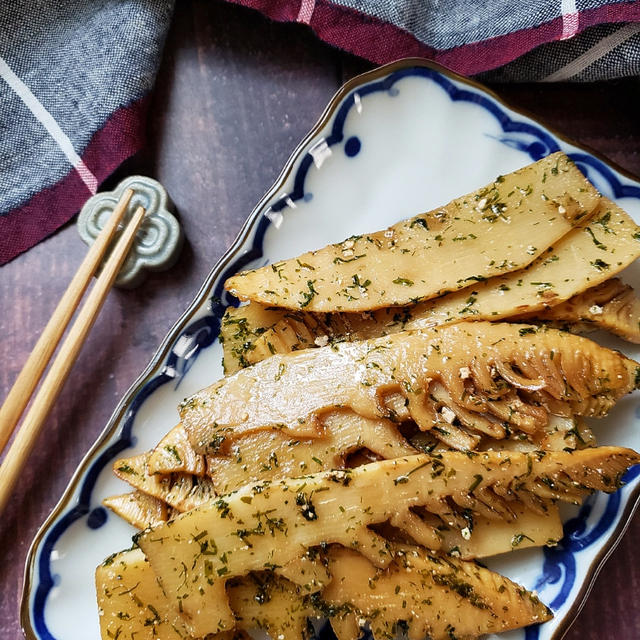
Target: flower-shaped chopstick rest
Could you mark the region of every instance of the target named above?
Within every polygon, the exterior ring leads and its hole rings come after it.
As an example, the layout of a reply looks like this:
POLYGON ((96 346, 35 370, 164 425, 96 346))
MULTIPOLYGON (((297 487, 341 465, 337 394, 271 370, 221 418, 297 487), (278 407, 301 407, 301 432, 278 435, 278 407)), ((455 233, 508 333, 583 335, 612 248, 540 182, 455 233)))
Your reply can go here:
POLYGON ((183 243, 183 234, 177 219, 170 211, 173 207, 163 186, 155 180, 144 176, 130 176, 124 180, 112 191, 97 193, 86 202, 79 215, 77 224, 79 233, 84 242, 89 246, 93 243, 115 207, 125 189, 130 188, 134 191, 123 224, 125 224, 138 206, 144 206, 146 214, 129 255, 120 271, 115 284, 122 288, 133 288, 143 281, 147 271, 160 271, 170 268, 176 261, 183 243))

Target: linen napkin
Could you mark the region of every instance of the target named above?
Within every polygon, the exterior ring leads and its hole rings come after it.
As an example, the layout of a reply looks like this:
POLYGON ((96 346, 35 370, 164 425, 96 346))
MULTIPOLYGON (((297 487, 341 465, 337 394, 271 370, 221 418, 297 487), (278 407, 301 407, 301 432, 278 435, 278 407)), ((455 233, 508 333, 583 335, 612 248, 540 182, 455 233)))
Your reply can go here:
MULTIPOLYGON (((0 266, 38 242, 69 220, 122 161, 139 150, 144 143, 145 113, 174 6, 174 0, 6 0, 0 4, 0 266)), ((461 74, 502 81, 592 81, 640 74, 640 1, 605 0, 503 0, 494 3, 487 0, 229 0, 262 12, 273 20, 306 24, 325 42, 380 64, 411 55, 429 58, 461 74)))
POLYGON ((149 93, 153 85, 173 9, 173 0, 150 1, 140 0, 3 0, 0 4, 0 266, 34 245, 68 221, 97 190, 101 182, 127 158, 140 149, 144 141, 144 122, 149 93))

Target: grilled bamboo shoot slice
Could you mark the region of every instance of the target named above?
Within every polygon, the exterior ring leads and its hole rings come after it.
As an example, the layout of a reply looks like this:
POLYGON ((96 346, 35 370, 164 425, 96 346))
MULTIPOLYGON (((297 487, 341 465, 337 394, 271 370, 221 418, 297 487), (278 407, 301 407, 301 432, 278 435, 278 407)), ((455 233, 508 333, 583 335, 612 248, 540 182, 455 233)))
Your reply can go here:
MULTIPOLYGON (((96 587, 100 620, 101 640, 191 640, 192 636, 186 629, 181 619, 174 612, 173 608, 140 548, 115 554, 96 569, 96 587)), ((228 586, 227 593, 237 621, 233 630, 214 634, 208 640, 250 640, 249 630, 261 629, 270 633, 274 640, 279 637, 285 640, 303 640, 306 636, 308 618, 317 616, 318 612, 311 604, 307 594, 296 585, 269 572, 252 574, 228 586)))
MULTIPOLYGON (((244 640, 246 631, 260 629, 281 640, 302 640, 307 637, 309 619, 327 615, 336 626, 348 615, 371 621, 372 627, 391 630, 399 620, 407 620, 411 638, 417 637, 418 630, 428 628, 435 640, 440 640, 441 629, 456 628, 457 637, 470 637, 544 621, 550 617, 550 612, 532 595, 511 581, 475 564, 430 553, 416 547, 398 546, 393 548, 393 560, 388 569, 381 571, 356 552, 335 546, 329 549, 327 560, 332 580, 322 593, 309 594, 293 583, 267 571, 255 573, 228 583, 227 593, 236 621, 234 630, 212 635, 210 640, 244 640), (377 615, 373 615, 375 601, 383 604, 377 615), (407 602, 413 614, 407 618, 407 602)), ((96 572, 96 583, 100 608, 101 637, 106 640, 116 637, 126 640, 183 640, 190 637, 174 614, 169 601, 140 549, 119 553, 109 561, 113 569, 101 565, 96 572)), ((358 638, 359 628, 356 624, 352 638, 358 638)))
POLYGON ((95 575, 101 638, 107 640, 184 640, 191 638, 180 616, 174 611, 173 602, 167 599, 157 579, 140 548, 112 555, 97 568, 95 575))
MULTIPOLYGON (((546 311, 536 314, 536 321, 548 322, 555 326, 566 326, 571 330, 577 332, 602 329, 610 332, 636 344, 640 343, 640 301, 636 296, 632 287, 626 285, 617 278, 613 278, 576 296, 557 306, 553 307, 546 311)), ((525 320, 529 319, 529 315, 518 318, 525 320)))
POLYGON ((147 463, 148 474, 188 473, 200 476, 205 475, 206 465, 204 456, 197 454, 190 445, 187 435, 182 425, 178 424, 160 441, 150 454, 147 463))
MULTIPOLYGON (((226 493, 251 482, 282 479, 313 471, 345 469, 350 452, 363 447, 383 459, 412 455, 419 452, 400 435, 396 425, 386 420, 368 420, 344 410, 338 410, 324 416, 324 437, 307 440, 293 440, 276 430, 251 433, 236 441, 229 456, 208 457, 208 474, 216 494, 226 493)), ((524 509, 513 511, 517 519, 499 524, 485 519, 477 519, 472 537, 467 536, 458 528, 450 528, 449 512, 426 523, 413 514, 404 514, 391 523, 410 533, 412 539, 433 549, 442 548, 447 551, 456 550, 465 558, 480 558, 512 550, 512 539, 519 537, 523 546, 541 546, 561 536, 562 526, 557 510, 551 504, 534 513, 524 509)), ((135 486, 148 490, 158 497, 144 496, 149 500, 161 503, 158 498, 165 498, 184 509, 184 497, 172 486, 172 478, 160 478, 145 471, 144 456, 120 460, 115 464, 116 469, 136 470, 136 474, 119 472, 120 477, 135 486)), ((548 436, 541 436, 538 445, 532 441, 524 450, 522 441, 512 441, 517 450, 532 451, 542 449, 564 450, 574 447, 575 420, 553 417, 548 436), (557 437, 558 443, 546 441, 551 437, 557 437)), ((143 523, 145 516, 119 508, 118 513, 133 525, 141 529, 156 522, 143 523)), ((211 493, 191 491, 187 505, 191 508, 207 502, 211 493)), ((186 481, 180 473, 173 477, 182 479, 178 488, 196 486, 202 481, 196 478, 186 481)), ((104 504, 129 500, 126 496, 108 499, 104 504)))
POLYGON ((277 430, 262 431, 249 434, 235 442, 229 454, 208 457, 209 473, 217 493, 226 493, 251 482, 278 479, 325 470, 346 468, 348 455, 364 447, 383 460, 417 453, 416 449, 405 440, 391 421, 383 419, 368 419, 350 411, 338 409, 326 414, 323 419, 323 432, 320 438, 295 440, 277 430))
MULTIPOLYGON (((397 423, 382 419, 371 420, 347 410, 338 409, 322 416, 323 434, 320 438, 295 440, 275 429, 254 432, 236 440, 229 454, 205 457, 195 453, 182 426, 175 427, 150 454, 147 460, 146 473, 150 475, 159 474, 185 473, 184 459, 199 457, 204 461, 188 472, 198 476, 205 475, 212 479, 216 493, 225 493, 252 481, 292 476, 309 471, 336 469, 355 466, 350 458, 348 466, 344 459, 361 448, 378 459, 387 459, 430 450, 438 443, 431 438, 423 438, 423 432, 411 436, 417 443, 407 441, 399 431, 397 423), (162 444, 170 440, 179 442, 179 457, 159 455, 160 462, 152 467, 152 461, 162 444)), ((526 434, 521 434, 507 442, 484 438, 479 449, 504 448, 521 451, 573 449, 596 445, 593 434, 587 425, 573 417, 561 417, 551 415, 548 423, 535 439, 526 434)), ((401 409, 394 409, 397 418, 409 419, 409 412, 404 413, 404 398, 400 397, 401 409)), ((116 466, 127 464, 128 459, 121 459, 116 466)), ((120 474, 121 479, 127 480, 126 474, 120 474)))
POLYGON ((273 427, 297 438, 319 437, 322 432, 321 415, 337 407, 348 408, 367 418, 396 417, 397 412, 386 405, 386 398, 403 394, 407 412, 424 431, 438 427, 434 434, 452 447, 472 448, 479 433, 499 438, 517 430, 532 434, 546 426, 550 413, 601 416, 637 384, 638 363, 584 338, 552 329, 513 324, 466 322, 423 331, 400 333, 369 341, 342 344, 273 357, 221 380, 186 400, 181 407, 182 423, 196 452, 213 454, 226 450, 240 435, 273 427))
MULTIPOLYGON (((433 554, 415 547, 395 548, 394 561, 386 570, 378 569, 356 552, 335 546, 330 553, 329 570, 334 579, 322 594, 326 603, 339 611, 337 617, 351 616, 368 621, 374 640, 383 640, 396 637, 399 621, 405 621, 406 637, 410 640, 421 640, 426 637, 436 640, 467 639, 546 621, 552 617, 551 611, 532 594, 506 578, 480 566, 433 554)), ((357 640, 360 634, 345 636, 339 634, 339 640, 357 640)))
POLYGON ((442 538, 441 549, 465 559, 481 559, 516 550, 532 547, 555 546, 563 536, 563 528, 557 506, 551 503, 546 503, 543 509, 534 511, 522 505, 511 507, 515 517, 512 521, 475 517, 472 530, 461 529, 455 526, 447 527, 439 526, 438 530, 442 538))
MULTIPOLYGON (((95 577, 101 636, 102 640, 192 640, 180 617, 175 614, 172 604, 168 599, 140 548, 113 554, 96 569, 95 577)), ((215 640, 250 640, 250 636, 243 630, 242 619, 232 632, 216 634, 215 640)), ((230 598, 234 599, 236 589, 230 589, 230 598)), ((291 588, 289 598, 295 598, 295 591, 291 588)))
MULTIPOLYGON (((348 454, 362 447, 383 459, 412 455, 419 452, 401 436, 395 424, 385 420, 368 420, 344 410, 338 410, 324 416, 324 437, 307 440, 293 440, 276 430, 255 432, 236 441, 229 456, 208 457, 207 473, 217 494, 227 493, 251 482, 292 477, 306 472, 345 468, 348 454)), ((548 504, 543 511, 534 513, 524 509, 516 512, 517 519, 497 525, 492 521, 477 519, 472 537, 466 536, 457 528, 448 528, 448 521, 436 518, 427 524, 414 515, 409 522, 407 513, 396 524, 410 532, 412 539, 433 549, 440 548, 442 537, 444 551, 456 550, 464 558, 480 558, 512 550, 512 539, 520 539, 523 546, 541 546, 561 536, 562 526, 557 510, 548 504)), ((541 436, 537 443, 527 441, 525 449, 522 440, 510 441, 521 450, 565 450, 569 447, 576 448, 575 437, 576 427, 574 419, 552 417, 545 436, 541 436), (547 442, 554 437, 558 442, 547 442)), ((145 477, 144 457, 119 460, 115 467, 136 470, 136 474, 118 472, 120 476, 135 486, 145 488, 161 498, 166 497, 177 505, 176 491, 171 489, 171 478, 145 477)), ((138 494, 143 499, 164 505, 159 499, 137 492, 126 496, 118 496, 103 501, 129 522, 140 529, 156 523, 147 513, 131 512, 131 496, 138 494), (117 508, 123 500, 126 508, 117 508)), ((210 497, 209 492, 198 493, 199 503, 205 503, 210 497)), ((192 493, 188 507, 198 506, 192 493)), ((504 444, 483 442, 484 448, 504 444)), ((189 444, 181 435, 180 440, 184 448, 189 444)), ((194 477, 193 483, 196 487, 200 481, 194 477)), ((183 480, 182 484, 190 487, 191 483, 183 480)))
POLYGON ((232 373, 276 352, 288 352, 313 345, 315 328, 318 324, 314 314, 297 312, 275 307, 268 307, 259 303, 251 303, 241 307, 228 307, 222 320, 219 339, 224 349, 223 367, 226 374, 232 373), (267 331, 271 334, 274 330, 281 334, 282 345, 257 360, 253 359, 251 352, 258 338, 267 331), (292 326, 299 326, 300 333, 296 333, 292 326), (305 318, 300 323, 296 322, 299 316, 305 318))
POLYGON ((139 529, 143 529, 150 526, 154 526, 169 519, 170 515, 170 510, 164 501, 156 497, 144 493, 140 491, 135 491, 131 493, 109 497, 103 500, 103 505, 106 506, 130 524, 139 529))
POLYGON ((436 457, 421 455, 369 464, 351 471, 325 472, 300 478, 249 485, 140 534, 137 540, 177 611, 181 611, 191 634, 198 636, 233 628, 235 619, 224 590, 227 580, 255 571, 282 566, 299 557, 302 550, 324 543, 338 543, 357 550, 378 567, 387 567, 393 559, 388 542, 367 528, 420 505, 434 514, 451 508, 447 500, 472 513, 499 519, 509 518, 512 513, 508 504, 539 497, 577 502, 593 489, 614 491, 622 474, 630 466, 640 461, 640 456, 633 451, 613 446, 567 453, 527 454, 508 452, 486 452, 469 456, 463 453, 449 452, 436 457))
POLYGON ((146 453, 116 460, 113 465, 114 474, 139 491, 147 495, 167 503, 171 507, 180 512, 188 511, 208 501, 216 495, 212 482, 209 478, 196 476, 188 473, 178 473, 166 475, 153 474, 149 472, 148 465, 150 453, 146 453))
POLYGON ((384 231, 353 237, 343 242, 259 269, 241 273, 228 279, 224 286, 242 300, 250 299, 269 305, 320 312, 363 311, 410 304, 469 286, 476 279, 483 279, 524 268, 595 210, 600 195, 566 156, 559 152, 493 182, 438 209, 401 222, 384 231))
MULTIPOLYGON (((119 478, 156 499, 165 501, 172 507, 182 512, 204 503, 216 494, 228 492, 250 482, 298 475, 312 471, 345 468, 348 455, 364 447, 382 459, 414 454, 418 452, 400 434, 395 424, 385 419, 367 419, 348 410, 338 409, 323 416, 323 436, 315 439, 295 440, 276 429, 247 434, 236 442, 228 456, 207 456, 206 476, 203 462, 202 473, 192 474, 183 472, 183 461, 198 456, 191 447, 181 426, 174 428, 151 453, 116 460, 113 465, 114 472, 119 478), (166 441, 179 442, 179 457, 159 455, 162 474, 155 474, 150 462, 166 441)), ((119 497, 107 499, 112 501, 119 497)))
MULTIPOLYGON (((498 521, 480 517, 474 518, 473 535, 464 528, 450 527, 445 524, 446 515, 424 519, 414 516, 414 526, 408 526, 404 517, 394 521, 405 528, 409 539, 428 547, 450 553, 467 560, 480 559, 508 552, 515 549, 555 545, 562 536, 562 524, 557 507, 551 503, 546 503, 543 508, 533 511, 524 507, 513 509, 515 519, 511 521, 498 521)), ((104 499, 103 503, 134 527, 141 530, 171 519, 178 513, 160 500, 139 492, 104 499), (146 510, 131 508, 139 501, 143 503, 154 500, 166 515, 162 518, 155 517, 146 510), (141 498, 131 498, 137 493, 141 498), (124 502, 124 507, 120 506, 119 501, 124 502)))
POLYGON ((553 320, 555 307, 570 323, 578 315, 632 341, 638 341, 638 303, 632 301, 632 294, 618 291, 610 298, 606 298, 613 290, 611 285, 597 291, 603 303, 611 300, 611 306, 600 314, 589 311, 596 301, 587 306, 588 295, 579 296, 585 289, 594 287, 622 270, 640 256, 640 229, 624 211, 608 198, 602 198, 593 217, 570 232, 525 269, 474 284, 472 288, 400 309, 383 309, 367 314, 346 313, 332 314, 314 314, 267 307, 255 302, 240 308, 228 308, 222 323, 225 374, 229 374, 273 355, 317 346, 336 341, 369 339, 405 330, 412 330, 466 320, 494 320, 527 317, 553 320))
MULTIPOLYGON (((250 630, 260 629, 268 633, 273 640, 304 640, 309 637, 308 619, 317 617, 318 613, 311 603, 307 592, 302 588, 270 572, 260 572, 235 581, 227 590, 231 607, 236 617, 236 624, 243 629, 250 630)), ((217 635, 213 640, 218 640, 217 635)))

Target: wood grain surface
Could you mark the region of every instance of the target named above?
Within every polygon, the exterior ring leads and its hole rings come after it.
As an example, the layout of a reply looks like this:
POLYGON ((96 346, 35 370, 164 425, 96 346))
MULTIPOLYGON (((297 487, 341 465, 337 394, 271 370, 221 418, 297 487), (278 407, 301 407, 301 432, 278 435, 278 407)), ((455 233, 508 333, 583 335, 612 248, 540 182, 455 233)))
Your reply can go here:
MULTIPOLYGON (((58 500, 81 458, 102 430, 116 404, 147 363, 160 342, 194 296, 207 273, 231 243, 251 209, 274 180, 298 141, 305 135, 343 81, 371 67, 369 63, 350 57, 317 41, 305 26, 273 24, 252 11, 209 0, 179 1, 151 105, 146 149, 117 172, 103 188, 110 188, 130 173, 144 173, 162 181, 176 204, 188 241, 177 265, 169 272, 152 275, 138 290, 112 292, 49 419, 0 524, 0 640, 22 638, 18 614, 25 556, 34 533, 58 500)), ((492 87, 506 101, 533 114, 566 135, 598 151, 631 172, 640 175, 640 82, 635 79, 591 85, 517 85, 492 87)), ((72 223, 0 270, 0 397, 4 397, 86 251, 72 223)), ((598 578, 582 612, 566 636, 567 640, 601 639, 632 640, 640 639, 640 568, 635 549, 640 533, 640 517, 635 519, 598 578)))

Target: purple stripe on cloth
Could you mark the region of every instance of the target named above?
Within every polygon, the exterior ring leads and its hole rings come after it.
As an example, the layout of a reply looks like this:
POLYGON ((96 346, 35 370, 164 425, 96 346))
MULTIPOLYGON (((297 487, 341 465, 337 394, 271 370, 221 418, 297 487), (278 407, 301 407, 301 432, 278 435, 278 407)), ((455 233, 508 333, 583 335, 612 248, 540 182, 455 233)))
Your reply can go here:
MULTIPOLYGON (((463 75, 473 75, 496 68, 505 64, 543 44, 563 39, 564 18, 557 18, 540 26, 441 52, 436 52, 434 60, 463 75)), ((640 21, 640 3, 636 2, 582 11, 579 15, 579 26, 576 33, 580 33, 590 27, 600 24, 640 21)))
POLYGON ((279 22, 296 22, 298 16, 306 2, 306 0, 229 0, 231 3, 255 9, 263 13, 272 19, 279 22))
MULTIPOLYGON (((81 177, 76 170, 71 170, 68 174, 52 186, 39 192, 23 205, 0 217, 0 237, 3 241, 0 245, 0 266, 27 250, 55 231, 74 216, 91 194, 81 177)), ((144 122, 148 105, 148 98, 144 97, 128 106, 117 109, 102 127, 93 136, 82 156, 82 160, 101 183, 126 159, 138 151, 144 143, 144 122)))
MULTIPOLYGON (((424 44, 411 33, 392 24, 350 8, 337 5, 329 0, 317 0, 312 4, 313 12, 309 18, 309 0, 228 0, 236 4, 256 9, 277 21, 290 22, 300 21, 310 25, 319 37, 328 43, 379 64, 390 62, 403 57, 417 56, 431 59, 463 75, 473 75, 494 69, 509 62, 543 44, 559 40, 566 36, 566 17, 561 16, 537 26, 450 49, 439 50, 424 44)), ((625 2, 581 11, 571 15, 572 29, 579 33, 592 26, 600 24, 640 21, 640 2, 625 2)))

